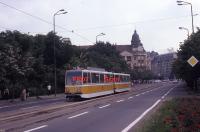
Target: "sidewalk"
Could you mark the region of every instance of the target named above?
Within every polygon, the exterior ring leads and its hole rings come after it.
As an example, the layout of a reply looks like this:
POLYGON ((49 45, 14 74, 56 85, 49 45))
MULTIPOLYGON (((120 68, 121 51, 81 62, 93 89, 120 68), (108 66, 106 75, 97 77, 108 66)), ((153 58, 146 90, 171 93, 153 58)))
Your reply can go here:
POLYGON ((24 101, 20 101, 22 100, 19 98, 13 99, 15 100, 10 99, 6 100, 0 100, 0 106, 8 105, 22 103, 33 102, 42 100, 55 99, 63 98, 64 99, 65 98, 65 94, 63 93, 58 93, 60 94, 56 94, 56 97, 54 94, 48 95, 50 96, 46 95, 38 96, 38 98, 35 96, 26 98, 28 99, 24 101))

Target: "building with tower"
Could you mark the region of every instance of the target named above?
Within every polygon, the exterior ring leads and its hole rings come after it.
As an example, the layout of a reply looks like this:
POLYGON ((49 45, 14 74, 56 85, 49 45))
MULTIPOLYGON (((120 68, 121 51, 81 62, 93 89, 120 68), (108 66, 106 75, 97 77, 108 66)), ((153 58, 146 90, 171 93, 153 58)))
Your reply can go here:
POLYGON ((136 30, 135 29, 133 36, 132 34, 131 44, 129 45, 116 45, 116 49, 120 52, 120 54, 125 60, 130 67, 131 69, 142 70, 151 70, 151 59, 148 55, 148 54, 145 50, 138 34, 136 30))
MULTIPOLYGON (((135 30, 132 36, 131 43, 132 44, 124 45, 115 45, 116 47, 116 49, 124 59, 131 69, 137 70, 140 71, 147 70, 151 70, 151 61, 153 60, 154 56, 158 55, 158 53, 153 51, 151 52, 146 52, 141 41, 139 36, 136 30, 135 30)), ((81 46, 82 49, 87 49, 91 46, 89 45, 85 45, 87 46, 81 46)))

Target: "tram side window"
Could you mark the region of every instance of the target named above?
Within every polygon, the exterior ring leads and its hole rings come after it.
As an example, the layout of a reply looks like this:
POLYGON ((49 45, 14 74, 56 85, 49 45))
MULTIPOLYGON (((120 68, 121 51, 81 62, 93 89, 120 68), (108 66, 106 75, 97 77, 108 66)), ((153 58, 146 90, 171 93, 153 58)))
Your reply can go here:
POLYGON ((82 72, 81 71, 77 71, 75 72, 67 72, 66 77, 66 84, 69 85, 81 85, 82 83, 82 72))
POLYGON ((109 74, 104 74, 104 83, 109 83, 109 74))
POLYGON ((123 75, 120 75, 120 78, 121 82, 124 82, 124 78, 123 75))
POLYGON ((104 74, 100 74, 100 83, 104 83, 104 74))
POLYGON ((125 82, 128 82, 128 76, 125 76, 125 82))
POLYGON ((116 82, 120 82, 120 76, 119 75, 115 75, 115 79, 114 77, 115 81, 116 82))
POLYGON ((86 84, 88 83, 88 73, 83 73, 83 77, 82 80, 83 78, 83 83, 86 84))
POLYGON ((124 77, 124 82, 129 82, 130 81, 130 77, 128 76, 124 76, 123 79, 124 77))
POLYGON ((91 83, 91 74, 90 73, 86 73, 88 74, 88 83, 91 83))
POLYGON ((104 77, 104 82, 106 83, 110 83, 114 82, 114 75, 110 74, 105 74, 104 77))
POLYGON ((110 74, 110 81, 108 82, 112 82, 110 83, 114 82, 114 75, 112 74, 110 74))
POLYGON ((127 76, 127 82, 130 82, 130 76, 127 76))
POLYGON ((124 76, 125 78, 125 82, 128 82, 128 76, 124 76))
POLYGON ((91 73, 92 79, 92 83, 99 83, 99 74, 97 73, 91 73))

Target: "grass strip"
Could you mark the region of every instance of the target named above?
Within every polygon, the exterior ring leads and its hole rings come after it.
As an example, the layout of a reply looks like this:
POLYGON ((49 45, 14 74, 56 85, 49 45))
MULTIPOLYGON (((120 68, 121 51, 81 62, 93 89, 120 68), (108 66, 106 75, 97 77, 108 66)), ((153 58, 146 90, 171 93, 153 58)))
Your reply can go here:
POLYGON ((200 98, 196 97, 185 97, 183 98, 176 98, 169 101, 164 102, 159 109, 155 112, 154 112, 152 116, 151 116, 146 120, 144 122, 141 127, 136 131, 141 132, 200 132, 200 98))

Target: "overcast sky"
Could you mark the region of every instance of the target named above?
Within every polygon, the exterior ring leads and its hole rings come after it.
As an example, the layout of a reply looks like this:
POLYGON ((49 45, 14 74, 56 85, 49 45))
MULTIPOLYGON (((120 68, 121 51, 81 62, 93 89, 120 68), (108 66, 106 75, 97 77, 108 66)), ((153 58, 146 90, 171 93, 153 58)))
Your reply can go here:
MULTIPOLYGON (((163 54, 167 48, 171 48, 178 49, 180 42, 187 38, 187 32, 183 30, 179 30, 178 27, 181 26, 188 28, 192 33, 191 28, 190 5, 178 6, 175 0, 0 0, 0 30, 2 31, 6 29, 18 30, 25 33, 36 34, 45 34, 53 29, 53 26, 37 19, 10 8, 2 4, 3 3, 25 12, 41 18, 46 21, 52 23, 54 13, 61 9, 65 9, 68 13, 64 15, 60 15, 56 16, 56 24, 64 28, 62 29, 56 26, 56 32, 63 37, 69 37, 74 45, 92 45, 96 40, 96 35, 102 32, 106 34, 105 36, 98 37, 98 40, 105 41, 122 45, 125 44, 130 44, 132 35, 136 28, 144 47, 148 52, 153 50, 163 54), (74 33, 71 32, 73 29, 74 33)), ((198 16, 194 16, 194 27, 200 27, 200 4, 200 0, 187 0, 193 4, 193 8, 194 14, 199 14, 198 16)))

